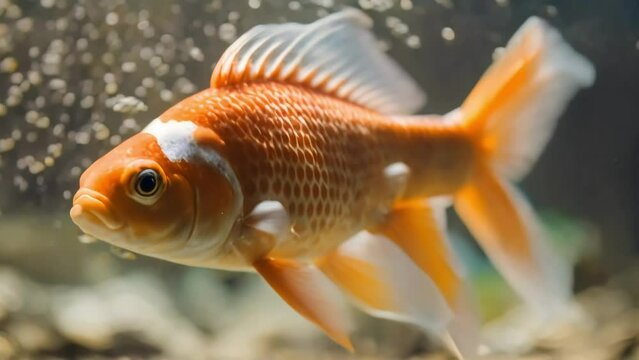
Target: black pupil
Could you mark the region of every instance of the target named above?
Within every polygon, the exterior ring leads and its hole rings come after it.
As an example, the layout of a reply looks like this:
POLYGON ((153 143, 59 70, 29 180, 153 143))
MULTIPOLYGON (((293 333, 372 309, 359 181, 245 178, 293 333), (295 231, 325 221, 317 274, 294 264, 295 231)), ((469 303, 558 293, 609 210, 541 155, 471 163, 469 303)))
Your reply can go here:
POLYGON ((139 175, 138 182, 138 189, 142 195, 148 195, 152 194, 155 190, 157 185, 157 178, 155 172, 151 170, 145 170, 139 175))

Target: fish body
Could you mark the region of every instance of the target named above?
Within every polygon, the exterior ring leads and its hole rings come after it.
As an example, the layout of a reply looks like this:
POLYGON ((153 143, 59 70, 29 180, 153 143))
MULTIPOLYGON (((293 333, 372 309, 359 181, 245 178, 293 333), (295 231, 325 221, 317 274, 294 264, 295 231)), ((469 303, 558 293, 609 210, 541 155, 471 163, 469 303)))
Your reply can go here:
POLYGON ((472 162, 472 144, 459 125, 446 126, 436 118, 422 121, 398 120, 299 85, 272 83, 243 84, 229 89, 208 89, 185 100, 161 115, 150 127, 160 127, 169 122, 184 122, 213 131, 223 142, 215 150, 221 153, 233 168, 243 195, 242 213, 247 214, 262 201, 279 201, 287 210, 291 225, 291 232, 268 251, 272 256, 314 258, 325 253, 363 229, 371 227, 400 198, 435 196, 454 192, 464 182, 472 162), (402 188, 390 183, 385 173, 385 168, 394 163, 405 163, 411 174, 402 188))
POLYGON ((442 116, 411 116, 423 103, 424 97, 416 84, 376 47, 368 30, 371 21, 357 10, 345 10, 308 25, 292 24, 257 26, 232 44, 215 67, 210 87, 178 103, 89 167, 82 176, 70 216, 84 232, 128 250, 192 266, 258 272, 288 304, 349 350, 350 319, 341 302, 342 294, 373 316, 412 322, 437 335, 461 357, 474 357, 477 347, 477 327, 467 286, 446 238, 444 210, 450 203, 497 267, 526 301, 543 311, 558 309, 569 298, 570 270, 550 248, 530 206, 511 184, 526 175, 549 139, 559 114, 577 90, 591 84, 595 76, 591 65, 564 43, 559 34, 537 18, 530 19, 513 37, 502 56, 486 73, 460 108, 442 116))

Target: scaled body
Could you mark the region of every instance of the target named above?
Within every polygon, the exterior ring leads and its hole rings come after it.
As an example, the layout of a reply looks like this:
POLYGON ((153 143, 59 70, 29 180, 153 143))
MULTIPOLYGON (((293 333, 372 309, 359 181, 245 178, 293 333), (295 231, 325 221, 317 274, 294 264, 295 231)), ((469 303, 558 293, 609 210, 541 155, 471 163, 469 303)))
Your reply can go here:
POLYGON ((254 207, 266 200, 279 201, 288 212, 292 226, 290 236, 281 240, 273 251, 274 256, 316 258, 365 228, 373 226, 397 199, 451 194, 465 181, 472 163, 472 145, 460 126, 442 124, 439 118, 428 120, 395 119, 302 86, 273 83, 259 83, 234 86, 228 89, 209 89, 184 100, 163 114, 157 121, 191 121, 216 133, 224 143, 217 148, 230 163, 241 185, 244 214, 249 214, 254 207), (390 183, 384 168, 399 162, 406 164, 410 172, 405 185, 390 183))

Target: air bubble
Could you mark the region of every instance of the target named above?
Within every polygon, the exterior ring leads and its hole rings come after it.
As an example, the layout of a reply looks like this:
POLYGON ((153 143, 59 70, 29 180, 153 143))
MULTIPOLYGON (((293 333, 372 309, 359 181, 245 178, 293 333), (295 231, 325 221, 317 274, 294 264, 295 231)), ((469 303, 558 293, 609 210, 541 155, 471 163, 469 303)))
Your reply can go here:
POLYGON ((56 78, 49 81, 49 88, 53 90, 63 90, 65 89, 67 85, 65 80, 57 78, 56 78))
POLYGON ((134 62, 124 62, 121 67, 122 71, 126 73, 132 73, 136 71, 137 69, 137 64, 134 62))
POLYGON ((201 49, 197 47, 194 47, 189 50, 189 56, 193 59, 200 62, 204 60, 204 55, 201 50, 201 49))
POLYGON ((261 5, 261 0, 249 0, 248 2, 248 6, 252 9, 259 9, 261 5))
POLYGON ((406 42, 407 46, 411 48, 416 49, 421 47, 421 41, 419 37, 415 35, 410 35, 406 40, 406 42))
POLYGON ((89 95, 89 96, 84 97, 80 102, 80 106, 85 109, 91 108, 94 104, 95 100, 94 101, 94 97, 89 95))
POLYGON ((101 123, 94 123, 92 126, 92 130, 94 131, 94 135, 95 139, 100 141, 109 138, 110 134, 110 131, 108 127, 101 123))
POLYGON ((55 4, 55 0, 41 0, 40 2, 42 7, 47 8, 52 8, 55 4))
POLYGON ((402 8, 404 10, 412 10, 413 8, 413 4, 411 0, 400 0, 400 8, 402 8))
POLYGON ((26 133, 25 140, 29 143, 35 143, 38 139, 38 133, 33 131, 26 133))
POLYGON ((50 120, 49 117, 45 116, 42 116, 37 119, 35 123, 35 126, 41 129, 43 129, 48 128, 50 124, 50 120))
POLYGON ((18 67, 18 62, 16 58, 9 56, 11 57, 7 57, 1 61, 0 62, 0 72, 8 73, 12 73, 16 71, 18 67))
POLYGON ((81 175, 82 171, 82 169, 78 166, 73 166, 70 171, 70 175, 73 177, 79 177, 81 175))
POLYGON ((38 161, 36 161, 29 165, 29 172, 32 174, 38 174, 45 170, 46 167, 45 166, 42 162, 38 161))
POLYGON ((297 11, 301 9, 302 8, 301 4, 297 1, 290 1, 288 4, 289 9, 295 11, 297 11))
POLYGON ((119 21, 119 16, 118 14, 114 12, 111 12, 106 15, 105 20, 106 24, 112 26, 117 25, 117 24, 119 21))
POLYGON ((82 131, 77 133, 76 132, 74 139, 75 142, 80 145, 85 145, 89 143, 91 138, 89 133, 82 131))
POLYGON ((130 96, 125 96, 119 95, 114 98, 109 99, 107 102, 107 106, 111 107, 113 111, 123 113, 127 113, 131 114, 144 111, 148 109, 146 105, 140 99, 130 96))
POLYGON ((228 43, 231 43, 236 38, 237 32, 236 28, 233 24, 229 23, 222 23, 224 24, 220 25, 219 31, 219 35, 220 39, 228 43))
MULTIPOLYGON (((98 239, 90 235, 86 234, 82 234, 78 236, 78 241, 83 244, 90 244, 95 243, 98 239)), ((66 200, 69 200, 70 198, 71 197, 67 198, 65 197, 66 200)), ((64 192, 66 193, 68 190, 64 192)))
POLYGON ((0 153, 2 153, 10 151, 14 149, 15 147, 16 141, 12 138, 6 138, 4 139, 0 139, 0 153))
POLYGON ((453 41, 455 38, 455 33, 453 29, 449 27, 446 27, 442 29, 441 34, 442 38, 447 41, 453 41))

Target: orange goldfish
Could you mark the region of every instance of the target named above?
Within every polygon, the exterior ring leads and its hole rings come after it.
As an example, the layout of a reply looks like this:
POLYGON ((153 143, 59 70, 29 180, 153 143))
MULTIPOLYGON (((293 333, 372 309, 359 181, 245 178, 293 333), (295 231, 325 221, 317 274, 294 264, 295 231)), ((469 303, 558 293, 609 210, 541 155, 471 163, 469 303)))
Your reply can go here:
POLYGON ((545 312, 558 308, 570 298, 571 268, 552 250, 528 202, 512 185, 528 173, 550 138, 558 117, 576 92, 594 83, 594 67, 562 40, 561 36, 541 19, 531 18, 523 25, 459 108, 443 116, 409 115, 424 105, 425 96, 415 82, 378 48, 369 30, 372 21, 358 10, 348 9, 307 24, 262 25, 247 32, 227 49, 213 71, 210 87, 174 105, 139 132, 93 163, 80 178, 80 187, 73 199, 71 218, 85 233, 127 250, 191 266, 257 272, 290 306, 347 349, 353 348, 348 336, 353 326, 342 299, 346 298, 371 315, 414 323, 444 339, 460 356, 474 357, 477 347, 477 325, 462 271, 447 243, 444 209, 451 204, 492 261, 526 302, 545 312))

